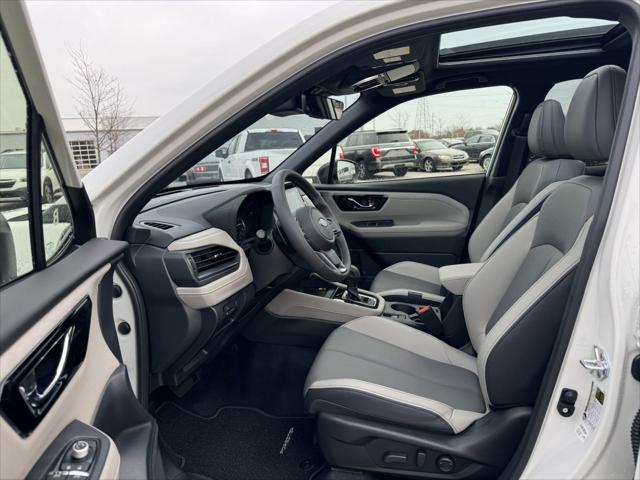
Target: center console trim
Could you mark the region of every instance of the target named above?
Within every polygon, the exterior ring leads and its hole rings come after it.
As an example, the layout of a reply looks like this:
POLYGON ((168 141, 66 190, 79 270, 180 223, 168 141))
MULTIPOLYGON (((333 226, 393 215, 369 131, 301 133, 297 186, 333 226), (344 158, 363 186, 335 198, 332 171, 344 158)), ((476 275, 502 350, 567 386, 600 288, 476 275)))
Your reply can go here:
MULTIPOLYGON (((361 290, 360 293, 378 299, 377 308, 370 308, 350 303, 337 299, 322 297, 289 289, 285 289, 264 308, 271 314, 279 317, 298 318, 327 321, 337 323, 342 323, 365 316, 381 316, 385 307, 385 300, 379 295, 372 292, 361 290)), ((343 288, 345 286, 337 285, 343 288)))

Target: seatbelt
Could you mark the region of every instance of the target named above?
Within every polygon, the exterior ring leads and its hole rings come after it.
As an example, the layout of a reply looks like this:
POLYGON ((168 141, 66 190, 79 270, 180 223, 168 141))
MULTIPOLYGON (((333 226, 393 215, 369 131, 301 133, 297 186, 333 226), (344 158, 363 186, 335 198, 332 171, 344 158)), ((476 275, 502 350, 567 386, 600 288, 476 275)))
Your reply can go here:
POLYGON ((513 144, 509 162, 507 168, 507 173, 504 188, 504 194, 514 185, 520 174, 528 162, 528 155, 527 132, 531 118, 531 114, 526 113, 523 117, 522 121, 519 127, 511 131, 511 135, 513 136, 513 144))

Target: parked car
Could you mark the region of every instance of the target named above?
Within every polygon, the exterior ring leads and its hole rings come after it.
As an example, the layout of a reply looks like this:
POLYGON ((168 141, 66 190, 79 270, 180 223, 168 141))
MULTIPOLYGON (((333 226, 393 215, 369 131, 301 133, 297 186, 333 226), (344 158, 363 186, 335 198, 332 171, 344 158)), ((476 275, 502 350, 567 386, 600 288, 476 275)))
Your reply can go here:
POLYGON ((496 137, 499 136, 499 131, 498 131, 494 129, 475 129, 467 131, 466 131, 463 138, 461 139, 464 141, 474 136, 482 134, 488 134, 496 136, 496 137))
POLYGON ((364 179, 371 178, 376 172, 391 171, 397 176, 404 176, 409 169, 417 168, 417 147, 410 138, 406 130, 395 129, 382 131, 368 130, 363 130, 355 132, 348 137, 343 148, 345 159, 353 161, 356 165, 358 179, 364 179))
POLYGON ((262 128, 260 129, 249 129, 242 132, 232 139, 228 147, 223 147, 215 151, 215 155, 219 160, 219 181, 258 177, 267 174, 276 167, 306 141, 300 130, 288 128, 262 128))
MULTIPOLYGON (((26 202, 28 198, 27 183, 27 168, 26 151, 21 149, 19 150, 7 150, 0 153, 0 199, 5 199, 16 200, 22 202, 26 202)), ((60 185, 55 174, 51 163, 45 151, 43 153, 41 175, 41 186, 42 202, 47 204, 52 203, 55 199, 56 195, 60 193, 60 185)))
POLYGON ((442 170, 449 170, 458 171, 467 163, 469 158, 467 153, 461 150, 447 147, 443 142, 433 139, 418 139, 414 141, 418 148, 418 156, 419 168, 426 172, 430 172, 442 170))
POLYGON ((461 144, 455 146, 456 149, 465 151, 468 155, 471 161, 477 161, 480 157, 481 152, 494 146, 497 140, 498 135, 490 134, 480 134, 469 137, 461 144))
POLYGON ((441 138, 437 140, 442 143, 447 147, 453 147, 456 145, 463 143, 464 139, 452 138, 441 138))
POLYGON ((481 152, 479 158, 479 162, 483 169, 486 170, 489 168, 494 151, 495 147, 491 147, 481 152))
POLYGON ((213 152, 195 165, 186 172, 186 184, 190 186, 193 185, 208 184, 218 182, 221 180, 220 171, 220 159, 215 156, 215 152, 213 152))

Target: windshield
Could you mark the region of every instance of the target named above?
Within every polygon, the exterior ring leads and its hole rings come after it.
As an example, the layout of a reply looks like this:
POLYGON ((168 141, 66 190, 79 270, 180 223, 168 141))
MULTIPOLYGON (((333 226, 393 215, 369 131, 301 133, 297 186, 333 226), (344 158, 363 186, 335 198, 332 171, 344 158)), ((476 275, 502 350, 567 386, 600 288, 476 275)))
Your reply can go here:
POLYGON ((26 169, 26 153, 12 153, 8 154, 6 153, 4 154, 0 154, 0 169, 26 169))
POLYGON ((427 150, 446 149, 447 147, 442 143, 438 141, 434 140, 430 140, 428 141, 420 141, 416 142, 419 148, 423 150, 427 150))
MULTIPOLYGON (((277 168, 291 155, 325 126, 330 120, 314 118, 306 114, 298 114, 281 116, 268 114, 251 125, 211 150, 189 169, 168 185, 167 189, 219 184, 226 182, 262 177, 277 168)), ((348 108, 355 102, 360 95, 335 96, 348 108)), ((407 133, 392 132, 391 136, 399 136, 399 140, 387 138, 386 142, 399 141, 409 141, 407 133)))

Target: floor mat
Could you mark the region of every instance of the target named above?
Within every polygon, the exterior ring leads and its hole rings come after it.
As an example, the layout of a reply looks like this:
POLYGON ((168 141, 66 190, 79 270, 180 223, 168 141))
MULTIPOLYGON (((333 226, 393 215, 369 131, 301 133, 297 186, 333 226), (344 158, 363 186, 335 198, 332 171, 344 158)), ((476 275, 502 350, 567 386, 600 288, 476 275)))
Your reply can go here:
POLYGON ((162 437, 167 444, 186 461, 182 470, 208 476, 216 480, 263 480, 278 479, 307 480, 324 464, 320 448, 313 444, 314 424, 312 420, 302 417, 291 417, 287 418, 270 416, 256 409, 240 407, 224 407, 211 417, 201 417, 185 410, 173 403, 165 403, 156 413, 162 437))

